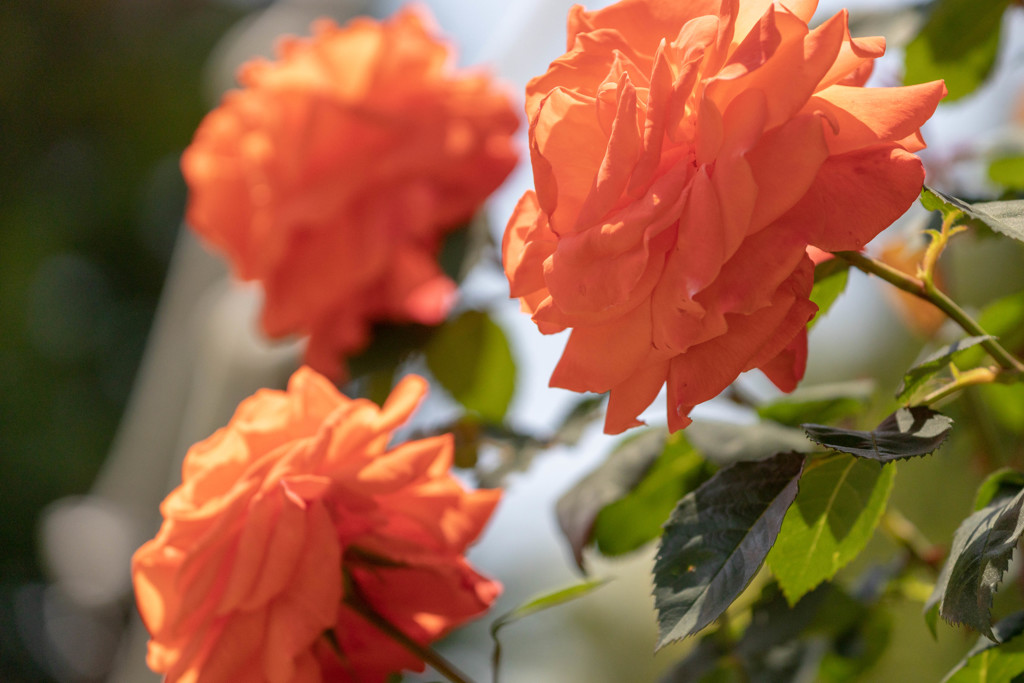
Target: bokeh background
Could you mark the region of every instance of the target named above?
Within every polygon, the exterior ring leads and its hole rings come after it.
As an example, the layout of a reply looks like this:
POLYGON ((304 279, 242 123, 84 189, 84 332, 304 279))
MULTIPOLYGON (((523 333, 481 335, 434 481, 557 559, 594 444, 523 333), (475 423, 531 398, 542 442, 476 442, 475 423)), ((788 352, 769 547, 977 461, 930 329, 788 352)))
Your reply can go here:
MULTIPOLYGON (((281 381, 297 357, 294 345, 270 345, 258 338, 252 321, 258 293, 228 283, 225 268, 181 229, 186 192, 177 161, 204 113, 215 104, 241 60, 270 51, 275 35, 305 32, 314 16, 389 15, 402 3, 387 0, 284 1, 208 0, 5 0, 0 3, 0 444, 0 683, 154 680, 141 663, 143 638, 131 602, 125 557, 157 527, 156 504, 174 482, 176 462, 190 443, 224 422, 238 400, 260 385, 281 381)), ((586 600, 507 629, 505 681, 651 681, 682 652, 677 646, 653 659, 654 627, 648 580, 650 551, 624 561, 595 563, 595 572, 618 578, 586 600)), ((512 478, 507 499, 472 559, 507 584, 498 614, 535 593, 577 580, 570 556, 558 536, 552 504, 613 442, 589 432, 577 450, 548 453, 528 474, 512 478)), ((994 191, 983 172, 991 156, 1021 149, 1020 97, 1024 58, 1020 17, 1013 12, 1005 25, 997 73, 978 93, 943 109, 926 131, 930 180, 951 191, 978 197, 994 191)), ((433 0, 429 5, 443 31, 458 45, 460 64, 485 65, 517 92, 563 50, 567 0, 433 0)), ((809 381, 871 376, 887 382, 913 360, 922 343, 900 310, 861 277, 813 335, 809 381)), ((467 298, 499 303, 496 315, 509 334, 519 362, 519 382, 511 417, 521 429, 544 432, 572 397, 545 387, 563 340, 542 339, 505 296, 504 283, 485 272, 467 280, 467 298)), ((978 476, 957 457, 942 455, 902 467, 897 494, 901 507, 938 540, 946 538, 968 505, 978 476)), ((870 680, 933 680, 959 657, 970 639, 947 633, 935 644, 912 609, 895 624, 921 637, 897 642, 870 680)), ((968 245, 953 256, 950 280, 968 300, 978 301, 1020 285, 1021 256, 996 246, 968 245)), ((821 2, 819 18, 850 5, 870 33, 881 29, 895 46, 874 77, 880 84, 898 83, 901 67, 899 46, 916 28, 914 13, 897 11, 909 2, 821 2)), ((454 637, 443 647, 468 671, 485 679, 489 649, 485 622, 454 637)), ((488 210, 495 235, 530 178, 527 163, 494 198, 488 210)))

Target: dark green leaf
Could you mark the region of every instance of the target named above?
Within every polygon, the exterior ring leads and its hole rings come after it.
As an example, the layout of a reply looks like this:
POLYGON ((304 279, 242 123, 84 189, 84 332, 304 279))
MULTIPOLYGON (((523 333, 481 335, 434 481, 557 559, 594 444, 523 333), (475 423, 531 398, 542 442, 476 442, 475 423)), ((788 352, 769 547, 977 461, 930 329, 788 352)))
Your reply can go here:
POLYGON ((759 417, 792 427, 809 422, 818 423, 828 423, 856 412, 861 409, 870 398, 875 388, 875 381, 868 379, 848 381, 797 388, 794 392, 757 408, 759 417))
POLYGON ((1013 551, 1024 529, 1024 488, 1011 497, 998 497, 986 507, 975 512, 962 522, 955 533, 949 555, 926 606, 926 612, 934 605, 939 605, 939 614, 947 621, 954 624, 963 623, 993 639, 996 635, 992 632, 990 613, 992 597, 1007 567, 1013 551))
POLYGON ((994 339, 989 335, 964 338, 940 349, 909 369, 903 378, 896 392, 896 398, 902 401, 908 398, 932 376, 948 367, 949 363, 954 361, 956 357, 962 357, 964 351, 983 342, 994 339))
POLYGON ((994 160, 990 165, 988 170, 989 178, 998 184, 1010 189, 1017 190, 1024 190, 1024 157, 1020 156, 1006 157, 994 160))
POLYGON ((696 449, 706 458, 722 468, 737 462, 762 460, 783 451, 810 452, 816 449, 800 430, 789 428, 770 422, 762 422, 754 424, 741 424, 704 420, 695 420, 686 430, 687 437, 696 449))
POLYGON ((1020 242, 1024 242, 1024 200, 1012 200, 1008 201, 996 201, 975 203, 971 205, 971 215, 995 231, 1012 238, 1020 242))
POLYGON ((718 473, 680 501, 666 524, 654 567, 654 594, 659 624, 659 647, 699 631, 720 616, 750 582, 762 564, 777 536, 786 511, 795 498, 804 460, 802 455, 785 453, 767 460, 738 463, 718 473))
POLYGON ((844 260, 837 258, 831 258, 816 265, 814 275, 814 283, 809 299, 818 306, 818 311, 808 324, 808 329, 814 326, 828 311, 837 298, 845 289, 848 279, 850 264, 844 260))
POLYGON ((985 637, 979 637, 978 641, 959 663, 943 678, 943 683, 1008 683, 1016 677, 1024 672, 1024 637, 1020 637, 1024 630, 1024 612, 1018 612, 1003 619, 994 625, 992 630, 997 642, 992 641, 985 637))
POLYGON ((432 374, 451 395, 468 410, 493 423, 501 423, 515 388, 515 365, 504 333, 483 311, 467 311, 457 318, 444 324, 437 332, 426 349, 427 364, 432 374))
POLYGON ((636 487, 620 499, 605 506, 598 514, 593 527, 592 536, 600 552, 610 556, 620 555, 635 550, 660 535, 663 524, 679 500, 714 474, 714 469, 689 443, 680 431, 669 437, 663 451, 636 487))
POLYGON ((531 599, 511 611, 499 616, 491 625, 490 632, 494 645, 492 655, 493 681, 497 682, 501 655, 501 646, 498 636, 499 630, 505 626, 514 622, 550 608, 558 606, 587 595, 607 583, 609 579, 594 579, 550 592, 531 599))
POLYGON ((591 542, 594 522, 601 509, 624 496, 639 483, 665 448, 667 433, 662 429, 650 429, 635 434, 621 441, 609 455, 604 462, 562 496, 556 504, 556 514, 562 531, 569 543, 578 566, 585 571, 583 560, 583 549, 591 542))
POLYGON ((836 428, 821 425, 807 424, 802 426, 810 439, 827 448, 861 457, 885 462, 930 454, 940 446, 948 436, 952 425, 951 419, 925 406, 915 406, 908 408, 901 408, 881 422, 875 429, 869 432, 836 428))
POLYGON ((945 194, 935 189, 925 187, 922 193, 922 204, 930 210, 940 210, 945 217, 950 211, 957 210, 964 214, 963 222, 977 227, 979 224, 1019 241, 1024 242, 1024 200, 980 202, 972 204, 945 194))
POLYGON ((982 3, 977 0, 938 0, 921 32, 906 48, 904 83, 911 85, 944 78, 949 94, 947 100, 953 101, 974 91, 985 79, 992 70, 997 55, 1002 14, 1011 0, 990 0, 982 3))
POLYGON ((845 455, 809 462, 801 478, 799 494, 784 519, 780 533, 767 561, 788 601, 793 604, 820 583, 833 577, 836 572, 856 557, 870 539, 885 509, 893 485, 895 467, 883 467, 871 460, 845 455))

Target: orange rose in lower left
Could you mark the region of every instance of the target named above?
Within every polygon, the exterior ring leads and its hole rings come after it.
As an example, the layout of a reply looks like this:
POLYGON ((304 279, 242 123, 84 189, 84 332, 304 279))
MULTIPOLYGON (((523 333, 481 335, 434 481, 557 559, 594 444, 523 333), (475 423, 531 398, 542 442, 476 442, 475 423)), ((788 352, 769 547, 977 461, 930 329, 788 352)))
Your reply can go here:
POLYGON ((501 496, 498 490, 467 491, 450 473, 454 449, 450 434, 387 447, 393 430, 405 422, 427 390, 425 380, 412 375, 401 381, 383 406, 341 395, 330 382, 306 367, 293 375, 286 392, 262 390, 242 403, 228 425, 190 449, 183 465, 183 482, 160 505, 164 521, 157 536, 135 552, 132 569, 138 608, 151 635, 147 663, 169 681, 226 682, 384 681, 393 671, 422 669, 424 663, 363 617, 371 611, 420 644, 427 644, 462 623, 485 612, 500 593, 501 585, 475 572, 463 554, 480 533, 501 496))

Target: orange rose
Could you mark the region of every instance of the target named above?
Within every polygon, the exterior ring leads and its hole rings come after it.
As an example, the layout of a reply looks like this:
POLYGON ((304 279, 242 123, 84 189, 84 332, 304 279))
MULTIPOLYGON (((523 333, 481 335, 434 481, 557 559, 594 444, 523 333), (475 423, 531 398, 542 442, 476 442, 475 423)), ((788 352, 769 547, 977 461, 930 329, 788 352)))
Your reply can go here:
POLYGON ((605 431, 615 434, 639 423, 636 418, 668 382, 668 424, 673 431, 685 427, 692 407, 717 395, 742 372, 759 367, 780 389, 791 392, 803 374, 806 357, 806 323, 816 309, 808 299, 813 274, 808 244, 827 251, 857 250, 906 210, 920 192, 924 170, 913 152, 925 146, 918 130, 945 94, 942 82, 899 88, 863 88, 874 60, 884 52, 883 38, 851 39, 844 11, 810 31, 807 25, 817 3, 813 0, 625 0, 593 13, 576 6, 569 12, 568 51, 526 87, 530 143, 536 191, 523 195, 503 238, 504 264, 512 292, 544 334, 573 329, 550 384, 577 391, 610 392, 605 431))
POLYGON ((519 123, 508 96, 484 74, 454 71, 449 48, 432 35, 423 16, 407 9, 384 23, 360 18, 341 28, 326 20, 316 23, 312 40, 287 39, 279 46, 279 62, 255 61, 243 67, 238 78, 245 89, 228 93, 202 123, 181 161, 190 192, 187 220, 205 240, 228 257, 238 278, 261 281, 266 295, 261 324, 268 335, 310 334, 306 361, 334 379, 342 373, 341 357, 359 351, 368 343, 371 324, 382 321, 439 324, 452 304, 455 286, 439 269, 436 259, 444 235, 465 223, 515 166, 517 156, 510 138, 519 123))
POLYGON ((366 605, 421 645, 435 640, 454 627, 486 611, 500 592, 500 584, 480 576, 463 558, 467 546, 478 536, 499 500, 498 490, 466 491, 449 472, 454 448, 450 435, 409 442, 388 450, 390 433, 406 420, 426 391, 426 381, 413 375, 401 381, 382 409, 366 400, 349 400, 316 372, 303 367, 291 379, 287 392, 263 390, 242 402, 228 425, 189 450, 183 466, 183 483, 162 502, 164 522, 157 536, 137 550, 132 565, 138 608, 151 635, 147 663, 169 681, 230 682, 381 681, 400 668, 422 670, 424 664, 352 610, 353 601, 366 605))

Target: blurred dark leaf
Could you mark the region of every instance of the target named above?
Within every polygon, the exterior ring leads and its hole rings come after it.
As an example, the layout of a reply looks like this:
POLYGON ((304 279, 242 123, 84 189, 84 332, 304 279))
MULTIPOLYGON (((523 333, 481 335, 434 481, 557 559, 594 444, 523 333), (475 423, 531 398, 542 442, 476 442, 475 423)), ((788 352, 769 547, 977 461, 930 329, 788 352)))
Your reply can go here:
POLYGON ((704 420, 695 420, 686 430, 687 437, 696 449, 706 458, 722 468, 737 462, 762 460, 783 451, 810 452, 816 449, 801 431, 770 422, 761 422, 754 424, 741 424, 704 420))
POLYGON ((633 551, 660 535, 663 524, 679 500, 713 475, 714 469, 688 442, 681 431, 670 436, 661 453, 639 483, 622 497, 601 509, 594 522, 592 537, 601 553, 610 557, 633 551))
POLYGON ((594 421, 603 415, 602 407, 606 398, 602 395, 588 396, 581 399, 572 407, 557 429, 552 441, 558 444, 571 446, 576 444, 582 436, 586 428, 590 426, 594 421))
POLYGON ((705 683, 730 663, 742 681, 761 683, 787 683, 815 681, 821 683, 846 683, 854 680, 877 661, 887 645, 890 628, 889 619, 877 602, 877 596, 867 600, 855 597, 833 584, 820 585, 791 607, 775 583, 765 586, 752 608, 749 623, 737 641, 719 632, 708 634, 661 679, 660 683, 705 683))
POLYGON ((814 317, 808 322, 808 329, 812 328, 828 311, 839 296, 845 289, 848 279, 850 264, 845 260, 833 257, 816 265, 814 273, 814 283, 809 299, 818 306, 818 310, 814 317))
POLYGON ((498 424, 502 422, 515 388, 515 364, 507 341, 501 328, 491 321, 486 313, 479 311, 466 311, 457 318, 444 324, 432 338, 426 348, 426 360, 431 373, 450 394, 469 411, 478 415, 486 421, 498 424))
POLYGON ((992 629, 996 643, 984 636, 979 637, 977 642, 943 680, 943 683, 973 683, 984 681, 991 683, 1016 680, 1016 676, 1024 673, 1024 637, 1020 637, 1024 630, 1024 612, 1017 612, 997 622, 992 629))
POLYGON ((996 497, 989 505, 975 512, 962 522, 955 533, 951 549, 931 595, 925 605, 926 612, 937 606, 943 619, 953 624, 965 624, 995 641, 996 637, 992 630, 990 612, 993 594, 1001 580, 1017 542, 1024 531, 1024 488, 1014 494, 996 497))
POLYGON ((950 363, 963 356, 964 351, 983 342, 995 339, 990 335, 968 337, 957 341, 938 350, 910 368, 904 375, 896 392, 896 400, 905 401, 910 397, 934 375, 946 369, 950 363))
POLYGON ((584 572, 583 549, 591 542, 595 519, 602 508, 627 494, 640 482, 665 448, 667 433, 662 429, 649 429, 630 436, 619 442, 602 464, 575 485, 559 499, 556 505, 556 512, 560 527, 569 543, 576 563, 584 572))
POLYGON ((804 423, 829 423, 857 412, 862 409, 872 395, 875 387, 875 382, 869 378, 849 381, 801 387, 790 393, 757 408, 758 415, 762 418, 791 427, 796 427, 804 423))
POLYGON ((757 462, 741 462, 719 472, 681 500, 665 526, 654 569, 654 593, 659 625, 659 648, 670 642, 698 632, 720 616, 750 582, 760 567, 777 536, 786 511, 795 498, 805 456, 787 453, 757 462))
POLYGON ((372 343, 364 352, 346 359, 350 376, 357 380, 375 374, 393 374, 396 368, 414 351, 422 348, 435 332, 436 328, 415 324, 379 324, 374 326, 371 335, 372 343))
POLYGON ((947 439, 952 427, 952 419, 924 406, 915 406, 910 408, 902 407, 889 416, 870 432, 837 428, 813 424, 802 425, 811 440, 825 447, 845 453, 886 463, 895 460, 927 455, 936 450, 947 439))
POLYGON ((906 48, 904 84, 911 85, 944 78, 949 94, 946 101, 952 101, 971 93, 988 77, 994 65, 998 50, 1000 29, 1004 11, 1011 4, 1011 0, 938 0, 933 6, 932 12, 920 33, 906 48))

